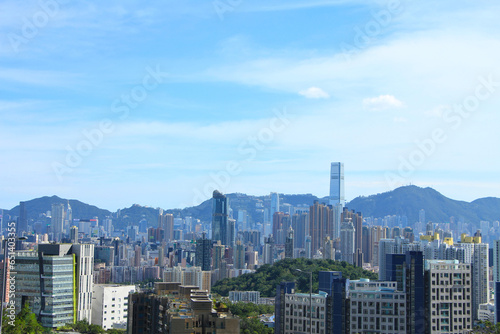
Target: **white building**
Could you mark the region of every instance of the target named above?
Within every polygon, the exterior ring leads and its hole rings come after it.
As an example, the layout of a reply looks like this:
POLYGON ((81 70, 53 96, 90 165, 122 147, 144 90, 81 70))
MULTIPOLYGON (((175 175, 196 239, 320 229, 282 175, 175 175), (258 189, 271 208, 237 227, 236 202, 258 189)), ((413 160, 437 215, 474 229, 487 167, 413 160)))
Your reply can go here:
POLYGON ((485 303, 479 305, 478 314, 478 320, 483 321, 488 321, 492 323, 495 323, 495 308, 493 303, 485 303))
POLYGON ((89 321, 92 317, 91 315, 92 309, 93 275, 93 271, 94 265, 93 261, 94 257, 94 244, 73 244, 72 249, 72 253, 76 254, 77 265, 78 285, 77 308, 77 321, 85 320, 89 321))
POLYGON ((427 324, 429 333, 463 333, 472 329, 472 281, 471 268, 470 264, 465 264, 461 263, 457 260, 425 260, 425 275, 427 300, 426 313, 427 324))
POLYGON ((350 281, 349 287, 350 305, 350 333, 402 333, 406 332, 406 318, 407 314, 406 310, 406 293, 401 291, 397 291, 397 282, 372 282, 368 279, 363 279, 356 281, 350 281))
POLYGON ((261 304, 260 292, 258 291, 230 291, 229 294, 229 299, 231 303, 243 302, 247 302, 257 304, 261 304))
POLYGON ((113 328, 118 329, 126 329, 127 325, 128 301, 129 293, 133 293, 137 290, 134 285, 95 284, 94 287, 92 305, 92 318, 91 323, 100 326, 106 330, 113 328))

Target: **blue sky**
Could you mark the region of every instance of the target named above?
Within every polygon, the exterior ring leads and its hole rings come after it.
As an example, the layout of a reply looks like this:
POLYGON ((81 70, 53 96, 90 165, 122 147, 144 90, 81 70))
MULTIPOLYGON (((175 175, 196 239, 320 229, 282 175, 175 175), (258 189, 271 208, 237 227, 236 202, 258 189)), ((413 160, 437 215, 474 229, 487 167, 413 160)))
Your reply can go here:
POLYGON ((10 208, 20 201, 46 195, 74 198, 112 210, 138 204, 167 208, 190 206, 210 197, 214 187, 222 191, 264 195, 270 192, 328 194, 330 163, 335 160, 345 163, 347 199, 387 191, 406 183, 433 187, 447 196, 468 201, 487 196, 500 197, 500 159, 498 154, 500 114, 500 45, 499 4, 488 1, 413 1, 273 0, 163 1, 159 4, 130 1, 82 1, 75 3, 66 0, 4 1, 0 3, 0 192, 0 207, 10 208))

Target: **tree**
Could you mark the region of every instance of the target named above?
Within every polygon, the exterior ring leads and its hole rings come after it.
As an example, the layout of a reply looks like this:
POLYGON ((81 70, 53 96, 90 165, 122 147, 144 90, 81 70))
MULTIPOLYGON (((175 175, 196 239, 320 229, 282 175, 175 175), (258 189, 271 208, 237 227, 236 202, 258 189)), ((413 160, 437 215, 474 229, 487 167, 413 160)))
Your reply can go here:
POLYGON ((2 325, 2 332, 6 334, 42 334, 48 331, 37 322, 36 316, 29 307, 28 303, 25 303, 21 311, 17 314, 14 323, 14 327, 9 323, 9 319, 5 315, 5 310, 2 325))

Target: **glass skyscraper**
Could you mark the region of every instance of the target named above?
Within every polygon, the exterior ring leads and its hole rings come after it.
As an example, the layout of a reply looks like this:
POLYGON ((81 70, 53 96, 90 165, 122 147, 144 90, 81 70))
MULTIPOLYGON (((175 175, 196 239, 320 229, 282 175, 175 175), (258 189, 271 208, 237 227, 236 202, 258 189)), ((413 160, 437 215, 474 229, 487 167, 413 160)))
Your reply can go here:
POLYGON ((338 204, 345 205, 344 182, 344 164, 340 162, 333 162, 331 164, 330 187, 330 205, 335 206, 338 204))

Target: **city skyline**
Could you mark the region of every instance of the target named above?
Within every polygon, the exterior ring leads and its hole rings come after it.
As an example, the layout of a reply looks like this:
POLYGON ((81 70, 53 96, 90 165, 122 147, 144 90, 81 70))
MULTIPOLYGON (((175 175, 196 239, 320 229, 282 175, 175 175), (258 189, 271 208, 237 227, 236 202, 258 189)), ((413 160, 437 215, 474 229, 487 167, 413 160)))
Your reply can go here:
POLYGON ((18 2, 9 0, 0 4, 0 118, 0 147, 1 153, 0 202, 7 209, 31 198, 55 195, 98 204, 111 210, 127 207, 138 201, 154 207, 190 207, 210 198, 215 188, 225 193, 243 192, 256 195, 276 193, 310 193, 320 197, 329 195, 328 172, 332 160, 345 163, 345 199, 384 192, 405 184, 433 187, 448 197, 468 201, 483 197, 500 197, 500 158, 489 148, 500 140, 496 125, 500 123, 500 115, 495 112, 500 102, 499 27, 496 17, 500 4, 485 2, 389 2, 357 0, 206 2, 168 2, 150 5, 114 1, 74 3, 52 0, 18 2))

